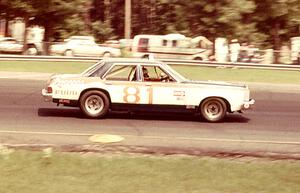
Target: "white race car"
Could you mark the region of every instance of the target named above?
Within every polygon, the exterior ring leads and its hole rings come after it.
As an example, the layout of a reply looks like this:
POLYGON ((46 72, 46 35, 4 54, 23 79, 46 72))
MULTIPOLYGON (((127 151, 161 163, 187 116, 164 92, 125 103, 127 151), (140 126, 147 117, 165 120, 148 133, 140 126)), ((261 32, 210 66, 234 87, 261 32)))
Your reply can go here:
POLYGON ((45 100, 64 105, 79 107, 86 116, 92 118, 102 118, 111 110, 165 112, 187 112, 199 114, 208 122, 217 122, 222 120, 227 113, 238 112, 248 109, 256 102, 250 98, 250 92, 247 86, 232 84, 224 82, 200 81, 194 81, 186 79, 175 71, 169 66, 161 62, 143 59, 104 59, 89 68, 80 74, 75 74, 53 75, 47 82, 46 88, 42 90, 42 94, 45 100))

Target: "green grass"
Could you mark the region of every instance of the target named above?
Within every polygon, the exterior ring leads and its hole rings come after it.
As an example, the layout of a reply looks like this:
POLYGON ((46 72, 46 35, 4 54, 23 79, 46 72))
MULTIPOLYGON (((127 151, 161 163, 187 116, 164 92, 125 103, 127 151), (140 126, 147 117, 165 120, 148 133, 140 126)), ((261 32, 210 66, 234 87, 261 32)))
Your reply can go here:
MULTIPOLYGON (((262 82, 269 83, 300 84, 300 72, 296 71, 272 70, 250 69, 242 69, 224 68, 226 69, 194 66, 177 66, 173 65, 173 68, 189 79, 200 80, 216 80, 223 81, 246 82, 262 82)), ((94 63, 88 62, 50 62, 28 61, 0 61, 0 71, 7 71, 30 72, 37 72, 60 73, 77 73, 81 72, 88 67, 94 63)))
POLYGON ((296 84, 300 84, 300 71, 295 71, 273 70, 251 69, 222 68, 216 68, 202 67, 192 66, 188 67, 184 66, 174 66, 172 67, 186 77, 190 77, 190 79, 199 80, 221 80, 225 81, 248 82, 256 82, 275 83, 296 84))
POLYGON ((87 68, 94 63, 88 62, 54 62, 26 61, 0 61, 0 71, 10 71, 15 72, 13 71, 20 72, 35 72, 56 73, 77 73, 81 72, 85 69, 87 68))
POLYGON ((296 161, 280 161, 260 160, 256 159, 251 161, 220 159, 204 157, 191 157, 177 156, 157 157, 118 155, 110 156, 101 156, 93 154, 55 153, 49 158, 44 158, 42 152, 15 151, 8 160, 0 156, 0 192, 11 193, 81 193, 159 193, 212 193, 216 192, 229 193, 248 193, 252 192, 269 193, 292 193, 299 192, 300 188, 300 163, 296 161))

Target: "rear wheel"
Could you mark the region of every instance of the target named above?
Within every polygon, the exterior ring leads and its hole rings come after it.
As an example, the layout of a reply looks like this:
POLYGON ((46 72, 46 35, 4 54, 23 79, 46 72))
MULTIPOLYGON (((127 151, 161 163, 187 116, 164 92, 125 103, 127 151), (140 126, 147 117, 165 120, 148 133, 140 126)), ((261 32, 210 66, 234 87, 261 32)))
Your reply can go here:
POLYGON ((227 107, 225 101, 219 98, 207 98, 201 103, 200 107, 200 111, 201 115, 206 121, 211 122, 218 122, 222 120, 225 116, 227 111, 227 107))
POLYGON ((204 61, 203 60, 203 58, 201 57, 195 57, 194 60, 204 61))
POLYGON ((107 96, 107 95, 100 91, 88 91, 82 95, 80 99, 80 108, 85 115, 90 118, 100 118, 104 117, 107 113, 109 109, 109 99, 107 96))

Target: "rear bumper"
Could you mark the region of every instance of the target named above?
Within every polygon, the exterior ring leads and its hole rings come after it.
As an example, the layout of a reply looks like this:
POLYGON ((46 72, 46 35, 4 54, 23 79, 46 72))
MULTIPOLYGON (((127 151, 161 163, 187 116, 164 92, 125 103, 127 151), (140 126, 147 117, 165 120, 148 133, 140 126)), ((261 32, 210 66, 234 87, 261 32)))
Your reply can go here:
POLYGON ((48 93, 46 89, 43 89, 42 91, 42 95, 44 99, 45 102, 52 102, 53 98, 52 97, 52 93, 48 93))
POLYGON ((253 108, 254 104, 255 104, 255 100, 253 99, 248 100, 250 101, 245 101, 243 105, 242 106, 242 110, 245 110, 253 108))

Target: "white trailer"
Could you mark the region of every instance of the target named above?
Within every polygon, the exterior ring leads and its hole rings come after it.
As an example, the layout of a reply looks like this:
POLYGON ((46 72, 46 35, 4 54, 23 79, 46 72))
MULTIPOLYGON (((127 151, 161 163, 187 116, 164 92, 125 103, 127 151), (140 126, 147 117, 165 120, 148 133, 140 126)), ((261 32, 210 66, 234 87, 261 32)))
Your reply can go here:
POLYGON ((149 58, 149 56, 153 56, 153 57, 158 59, 162 58, 175 59, 185 59, 208 60, 210 55, 212 54, 213 48, 213 43, 203 36, 199 36, 195 38, 190 38, 180 34, 169 34, 167 35, 136 35, 133 39, 131 50, 132 50, 132 56, 136 58, 149 58))

